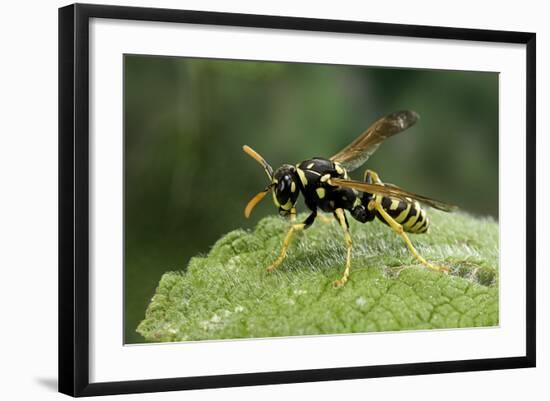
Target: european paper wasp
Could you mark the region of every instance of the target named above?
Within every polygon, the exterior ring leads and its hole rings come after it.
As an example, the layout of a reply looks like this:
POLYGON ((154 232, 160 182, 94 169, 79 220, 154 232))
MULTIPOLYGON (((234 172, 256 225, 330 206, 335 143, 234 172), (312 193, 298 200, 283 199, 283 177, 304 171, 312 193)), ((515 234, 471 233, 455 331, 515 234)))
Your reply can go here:
POLYGON ((294 165, 284 164, 275 171, 258 152, 245 145, 242 149, 262 166, 269 179, 269 185, 250 200, 245 208, 244 214, 248 218, 256 205, 270 192, 281 216, 289 217, 293 223, 285 238, 279 255, 267 270, 271 272, 282 264, 294 234, 311 226, 318 215, 317 209, 332 214, 343 230, 347 252, 345 268, 342 277, 333 284, 337 287, 342 287, 348 280, 350 275, 352 243, 346 211, 350 213, 353 218, 362 223, 370 222, 376 218, 388 226, 403 239, 409 250, 421 264, 434 271, 447 272, 448 268, 430 263, 419 254, 406 233, 422 234, 427 232, 430 224, 426 211, 419 205, 421 203, 446 212, 452 212, 457 207, 430 198, 407 191, 394 185, 382 182, 377 173, 371 170, 366 170, 362 181, 351 180, 347 174, 363 165, 384 140, 407 129, 416 123, 420 117, 414 111, 399 111, 379 119, 350 144, 330 158, 315 157, 294 165), (301 192, 311 213, 302 223, 295 223, 297 211, 295 205, 301 192))

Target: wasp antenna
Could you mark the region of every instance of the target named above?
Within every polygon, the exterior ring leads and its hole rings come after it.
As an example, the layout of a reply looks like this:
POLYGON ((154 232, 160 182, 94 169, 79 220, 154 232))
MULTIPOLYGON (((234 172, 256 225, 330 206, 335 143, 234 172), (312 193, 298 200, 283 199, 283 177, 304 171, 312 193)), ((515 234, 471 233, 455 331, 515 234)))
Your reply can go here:
POLYGON ((250 215, 255 206, 264 198, 271 188, 269 187, 255 195, 247 204, 244 210, 244 214, 247 219, 250 215))
POLYGON ((264 169, 270 180, 271 182, 273 175, 273 169, 262 156, 250 147, 246 145, 243 146, 243 151, 253 158, 255 160, 260 164, 261 164, 264 169))

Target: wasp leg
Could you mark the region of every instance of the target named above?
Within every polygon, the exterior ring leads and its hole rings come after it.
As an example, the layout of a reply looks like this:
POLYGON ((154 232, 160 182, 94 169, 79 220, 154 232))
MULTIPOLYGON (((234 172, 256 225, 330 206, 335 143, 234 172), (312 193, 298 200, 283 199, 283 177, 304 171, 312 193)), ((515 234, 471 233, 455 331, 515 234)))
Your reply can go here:
POLYGON ((441 266, 437 266, 429 262, 420 255, 414 247, 409 238, 403 229, 403 226, 395 221, 383 208, 379 200, 371 200, 368 205, 368 209, 371 210, 376 209, 392 229, 395 232, 402 237, 410 251, 417 260, 422 264, 431 270, 439 272, 448 272, 449 268, 441 266))
POLYGON ((334 287, 341 287, 345 285, 348 280, 350 273, 351 259, 352 241, 351 236, 349 232, 349 226, 343 209, 337 208, 334 213, 336 218, 339 222, 342 229, 344 233, 344 237, 346 244, 347 250, 346 263, 344 272, 342 277, 334 282, 334 287))
POLYGON ((293 207, 292 209, 291 207, 290 216, 290 220, 293 224, 296 220, 297 211, 295 207, 293 207))
POLYGON ((277 258, 267 269, 268 272, 272 272, 279 267, 284 260, 287 251, 289 247, 293 237, 295 233, 307 229, 314 222, 317 215, 316 210, 309 215, 303 223, 297 224, 293 224, 289 230, 286 235, 279 255, 277 258))
POLYGON ((364 181, 370 184, 373 183, 378 184, 382 184, 382 182, 378 175, 375 171, 368 169, 366 169, 364 175, 364 181))

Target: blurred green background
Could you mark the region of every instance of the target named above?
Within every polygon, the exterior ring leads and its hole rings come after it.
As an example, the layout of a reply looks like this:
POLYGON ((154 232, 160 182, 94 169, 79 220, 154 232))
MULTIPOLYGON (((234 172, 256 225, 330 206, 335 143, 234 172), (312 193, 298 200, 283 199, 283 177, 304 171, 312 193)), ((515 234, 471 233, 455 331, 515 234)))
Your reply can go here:
MULTIPOLYGON (((205 253, 220 236, 238 227, 251 228, 261 217, 277 212, 269 197, 255 209, 250 220, 244 218, 243 209, 250 197, 267 185, 267 179, 261 167, 241 150, 242 144, 248 144, 264 156, 275 168, 284 163, 296 163, 314 156, 329 157, 350 142, 379 117, 401 109, 416 110, 422 119, 406 132, 388 140, 366 164, 377 171, 383 180, 431 197, 456 204, 469 213, 498 217, 498 73, 491 73, 338 66, 126 55, 124 61, 125 186, 125 343, 144 342, 143 338, 135 332, 162 274, 167 271, 184 270, 191 256, 205 253)), ((362 169, 351 176, 358 179, 362 176, 362 169)))

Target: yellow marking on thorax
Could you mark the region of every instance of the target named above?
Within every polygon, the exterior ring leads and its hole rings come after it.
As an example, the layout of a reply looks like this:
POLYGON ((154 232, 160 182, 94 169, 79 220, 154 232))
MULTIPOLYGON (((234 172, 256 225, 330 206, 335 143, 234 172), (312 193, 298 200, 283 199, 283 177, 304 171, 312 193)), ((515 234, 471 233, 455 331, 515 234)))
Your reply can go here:
POLYGON ((308 164, 306 167, 307 169, 311 169, 314 165, 313 161, 312 163, 308 164))
POLYGON ((307 179, 305 175, 304 171, 299 168, 297 168, 297 171, 301 182, 304 187, 306 187, 308 183, 307 179))
POLYGON ((296 185, 294 181, 292 181, 291 186, 291 192, 293 192, 293 194, 296 190, 296 185))
POLYGON ((341 175, 345 174, 345 170, 343 169, 339 163, 334 163, 335 169, 339 175, 341 175))
POLYGON ((325 188, 320 187, 316 189, 316 192, 319 198, 322 199, 324 198, 326 193, 325 188))
POLYGON ((331 175, 330 174, 326 174, 324 175, 320 178, 321 183, 322 182, 325 182, 329 180, 331 177, 331 175))

